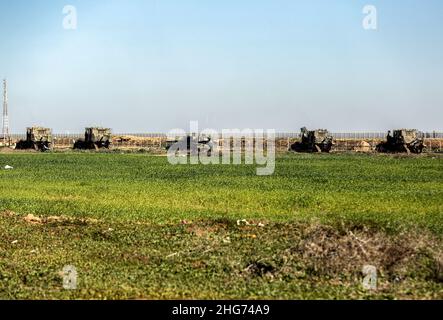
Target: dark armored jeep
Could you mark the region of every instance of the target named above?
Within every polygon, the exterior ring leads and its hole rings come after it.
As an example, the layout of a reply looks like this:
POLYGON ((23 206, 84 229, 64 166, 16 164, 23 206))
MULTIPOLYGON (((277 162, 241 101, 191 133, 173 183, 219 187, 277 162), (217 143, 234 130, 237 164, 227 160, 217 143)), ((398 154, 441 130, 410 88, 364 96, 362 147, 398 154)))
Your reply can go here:
POLYGON ((177 148, 177 149, 189 155, 194 155, 198 154, 205 153, 209 156, 214 152, 216 148, 216 144, 214 142, 211 137, 197 137, 189 135, 184 137, 177 139, 168 140, 166 144, 166 149, 169 150, 174 144, 177 148))

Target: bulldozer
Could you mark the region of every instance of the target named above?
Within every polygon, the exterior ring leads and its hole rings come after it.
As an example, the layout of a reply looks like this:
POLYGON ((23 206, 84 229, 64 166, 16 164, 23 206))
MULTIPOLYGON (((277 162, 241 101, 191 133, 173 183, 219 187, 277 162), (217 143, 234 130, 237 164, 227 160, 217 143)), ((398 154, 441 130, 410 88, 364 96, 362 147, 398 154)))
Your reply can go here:
POLYGON ((291 149, 296 152, 320 153, 324 152, 325 153, 329 153, 332 148, 333 144, 333 137, 329 134, 328 130, 321 129, 310 131, 305 127, 301 129, 301 135, 300 133, 301 140, 292 145, 291 149))
POLYGON ((104 148, 108 149, 110 147, 112 138, 111 135, 111 129, 107 128, 91 127, 85 129, 85 139, 78 139, 74 144, 74 149, 89 150, 98 150, 104 148))
POLYGON ((36 127, 31 127, 27 128, 26 139, 18 141, 16 145, 15 149, 20 150, 35 149, 33 150, 45 152, 52 149, 52 133, 51 129, 42 127, 38 127, 34 126, 36 127))
POLYGON ((412 153, 418 154, 422 153, 425 147, 423 139, 419 138, 419 134, 417 130, 413 129, 402 129, 398 130, 394 130, 392 134, 390 130, 387 136, 387 140, 377 145, 376 150, 382 153, 403 153, 405 152, 409 154, 412 153))

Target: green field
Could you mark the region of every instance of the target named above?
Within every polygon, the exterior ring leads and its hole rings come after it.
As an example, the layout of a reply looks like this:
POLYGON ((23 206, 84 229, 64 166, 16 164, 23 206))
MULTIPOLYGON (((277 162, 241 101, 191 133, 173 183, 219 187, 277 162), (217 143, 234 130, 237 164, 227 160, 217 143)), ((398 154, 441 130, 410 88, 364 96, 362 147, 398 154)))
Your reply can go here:
POLYGON ((196 165, 170 166, 165 157, 140 154, 98 153, 0 154, 0 298, 124 298, 137 299, 214 298, 269 299, 342 298, 443 298, 443 159, 442 155, 400 156, 343 154, 339 155, 280 155, 277 160, 275 175, 267 177, 255 176, 256 166, 196 165), (79 281, 77 290, 63 290, 60 272, 65 265, 73 265, 78 269, 79 281), (362 288, 362 268, 367 263, 378 268, 378 290, 367 291, 362 288), (24 218, 30 214, 41 219, 33 221, 24 218), (2 170, 5 165, 12 165, 14 170, 2 170))

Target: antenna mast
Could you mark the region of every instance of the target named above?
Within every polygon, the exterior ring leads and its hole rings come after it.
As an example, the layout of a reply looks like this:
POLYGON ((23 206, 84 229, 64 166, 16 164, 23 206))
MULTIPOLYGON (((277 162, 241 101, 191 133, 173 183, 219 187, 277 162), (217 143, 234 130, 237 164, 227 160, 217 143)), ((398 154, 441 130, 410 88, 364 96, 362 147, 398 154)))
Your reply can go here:
POLYGON ((7 79, 4 79, 3 82, 3 130, 2 132, 4 145, 9 144, 10 138, 9 124, 8 105, 7 79))

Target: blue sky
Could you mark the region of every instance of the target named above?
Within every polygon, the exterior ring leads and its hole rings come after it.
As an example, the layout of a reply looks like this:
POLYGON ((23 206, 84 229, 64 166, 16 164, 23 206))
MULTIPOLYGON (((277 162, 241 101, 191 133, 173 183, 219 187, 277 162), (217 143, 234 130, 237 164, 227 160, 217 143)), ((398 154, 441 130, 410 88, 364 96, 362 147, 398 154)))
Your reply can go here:
POLYGON ((372 130, 376 131, 399 127, 410 127, 425 130, 443 130, 443 0, 386 0, 382 1, 336 0, 158 0, 65 0, 0 0, 0 76, 9 80, 10 120, 13 132, 22 132, 26 126, 37 124, 51 127, 57 132, 81 132, 85 126, 100 125, 112 127, 116 132, 155 132, 188 127, 191 120, 199 120, 201 128, 271 128, 281 131, 298 131, 301 126, 328 128, 335 131, 372 130), (362 29, 363 7, 368 4, 376 5, 378 15, 378 30, 370 31, 362 29), (62 9, 67 4, 77 7, 78 30, 64 30, 62 9))

